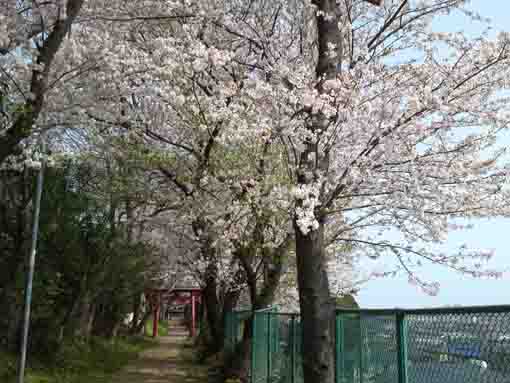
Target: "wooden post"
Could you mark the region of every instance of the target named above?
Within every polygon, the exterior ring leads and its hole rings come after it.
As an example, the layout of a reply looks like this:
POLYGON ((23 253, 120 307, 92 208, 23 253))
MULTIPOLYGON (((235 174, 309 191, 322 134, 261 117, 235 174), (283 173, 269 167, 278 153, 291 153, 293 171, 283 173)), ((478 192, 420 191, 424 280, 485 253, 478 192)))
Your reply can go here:
POLYGON ((195 331, 196 313, 195 302, 196 302, 195 298, 195 293, 193 292, 191 292, 191 297, 192 315, 191 333, 191 337, 194 337, 195 335, 195 331))

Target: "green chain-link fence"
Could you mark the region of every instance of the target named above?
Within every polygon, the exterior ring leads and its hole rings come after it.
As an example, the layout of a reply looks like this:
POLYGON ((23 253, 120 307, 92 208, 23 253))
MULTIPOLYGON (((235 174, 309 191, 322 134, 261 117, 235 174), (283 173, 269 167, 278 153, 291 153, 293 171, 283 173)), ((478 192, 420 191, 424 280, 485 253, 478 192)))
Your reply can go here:
POLYGON ((336 320, 337 336, 337 383, 510 383, 510 306, 499 306, 497 307, 478 307, 411 310, 380 310, 338 311, 336 320))
MULTIPOLYGON (((454 308, 410 310, 336 310, 336 383, 510 383, 510 306, 454 308)), ((298 314, 277 313, 273 311, 253 312, 253 330, 251 373, 251 383, 303 383, 300 318, 298 314)), ((235 318, 249 317, 252 313, 243 312, 235 318)), ((236 339, 240 340, 239 331, 236 339)))
POLYGON ((269 311, 267 312, 255 312, 253 326, 254 329, 252 346, 251 383, 267 383, 272 382, 277 383, 285 383, 298 382, 302 381, 301 338, 301 328, 298 314, 292 314, 278 313, 269 311))
POLYGON ((247 322, 247 320, 251 317, 252 313, 251 311, 244 310, 242 311, 235 311, 226 313, 225 320, 225 331, 224 350, 226 354, 230 355, 236 350, 236 346, 241 342, 243 334, 244 327, 247 322))

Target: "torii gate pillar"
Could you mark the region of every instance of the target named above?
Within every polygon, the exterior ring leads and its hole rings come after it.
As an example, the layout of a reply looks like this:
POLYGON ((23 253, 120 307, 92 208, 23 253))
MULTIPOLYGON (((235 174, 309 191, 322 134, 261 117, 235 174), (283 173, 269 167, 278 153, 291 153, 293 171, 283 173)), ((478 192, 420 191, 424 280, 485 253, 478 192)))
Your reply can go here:
POLYGON ((158 326, 160 313, 160 309, 162 298, 161 296, 163 291, 155 289, 146 289, 145 294, 151 306, 153 313, 153 326, 152 337, 154 338, 158 336, 158 326))
POLYGON ((192 289, 191 291, 190 289, 191 297, 191 315, 192 313, 191 323, 190 334, 192 338, 196 335, 197 329, 198 315, 197 304, 200 304, 202 301, 202 291, 199 289, 192 289))
MULTIPOLYGON (((158 328, 160 312, 160 300, 161 299, 157 299, 157 302, 154 307, 153 318, 153 331, 152 335, 154 339, 155 338, 158 336, 158 328)), ((159 294, 158 293, 158 298, 159 298, 159 294)))
POLYGON ((195 337, 196 333, 196 297, 194 292, 192 292, 191 301, 192 316, 191 333, 191 337, 195 337))

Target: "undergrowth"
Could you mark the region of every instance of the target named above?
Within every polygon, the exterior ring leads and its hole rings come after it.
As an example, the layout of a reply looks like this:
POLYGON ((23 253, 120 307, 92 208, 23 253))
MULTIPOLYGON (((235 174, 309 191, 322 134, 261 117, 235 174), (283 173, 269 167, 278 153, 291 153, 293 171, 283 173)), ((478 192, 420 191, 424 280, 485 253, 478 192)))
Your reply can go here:
MULTIPOLYGON (((75 341, 65 343, 54 357, 43 362, 43 358, 31 358, 28 362, 29 369, 27 370, 25 383, 108 383, 108 379, 117 371, 132 360, 137 358, 138 353, 152 344, 149 340, 142 338, 121 338, 111 341, 93 337, 89 342, 75 341)), ((16 356, 0 352, 0 382, 14 383, 16 375, 16 356)))

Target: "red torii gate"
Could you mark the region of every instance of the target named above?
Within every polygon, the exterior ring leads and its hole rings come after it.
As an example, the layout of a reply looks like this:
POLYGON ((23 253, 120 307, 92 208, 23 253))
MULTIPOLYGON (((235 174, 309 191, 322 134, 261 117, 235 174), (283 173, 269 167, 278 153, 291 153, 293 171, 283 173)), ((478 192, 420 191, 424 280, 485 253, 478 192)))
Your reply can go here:
POLYGON ((158 321, 160 314, 161 303, 165 300, 170 304, 186 305, 190 303, 192 312, 192 321, 190 331, 190 336, 193 337, 196 335, 197 307, 196 308, 197 303, 201 303, 202 291, 200 288, 181 288, 165 289, 149 288, 145 290, 145 294, 153 310, 153 337, 157 337, 158 333, 158 321))

